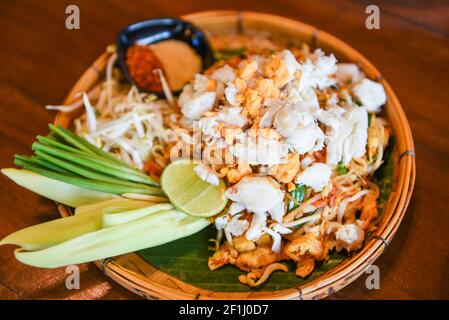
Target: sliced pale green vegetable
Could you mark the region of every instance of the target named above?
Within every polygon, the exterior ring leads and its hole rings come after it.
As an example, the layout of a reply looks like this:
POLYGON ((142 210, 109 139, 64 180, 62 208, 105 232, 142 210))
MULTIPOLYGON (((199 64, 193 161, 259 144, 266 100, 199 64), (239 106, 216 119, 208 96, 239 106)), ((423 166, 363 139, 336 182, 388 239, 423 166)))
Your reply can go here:
POLYGON ((131 209, 141 208, 153 205, 153 203, 148 201, 133 200, 119 197, 116 198, 98 202, 92 204, 80 206, 75 209, 75 215, 79 214, 83 214, 91 212, 102 212, 103 209, 110 207, 119 206, 123 207, 125 206, 131 209))
POLYGON ((200 179, 194 170, 197 164, 189 160, 178 160, 168 165, 164 170, 161 177, 161 187, 170 200, 171 203, 180 210, 194 216, 209 217, 217 214, 225 208, 228 199, 224 195, 226 186, 221 178, 218 186, 213 185, 200 179))
POLYGON ((94 231, 101 229, 103 224, 102 214, 97 212, 92 213, 87 213, 83 215, 79 215, 62 218, 43 223, 23 229, 9 235, 0 241, 0 245, 11 244, 18 245, 25 250, 40 250, 82 235, 94 231))
POLYGON ((104 228, 126 223, 160 211, 164 211, 168 210, 173 209, 172 205, 168 203, 164 204, 158 204, 132 210, 131 210, 126 206, 117 206, 105 208, 103 211, 103 226, 104 228))
POLYGON ((146 207, 134 207, 142 204, 132 200, 121 199, 121 206, 117 206, 117 199, 107 201, 102 202, 116 203, 115 205, 101 208, 97 208, 94 210, 86 211, 82 214, 57 219, 20 230, 8 236, 0 241, 0 245, 11 244, 19 245, 25 250, 41 250, 88 233, 113 226, 130 222, 161 211, 173 209, 172 204, 156 204, 146 203, 146 207))
POLYGON ((91 190, 50 178, 29 171, 10 168, 0 170, 2 173, 19 185, 42 196, 63 204, 73 207, 77 207, 94 203, 118 197, 117 195, 113 194, 91 190))
POLYGON ((156 213, 132 221, 89 233, 45 249, 37 251, 23 251, 23 249, 16 249, 15 254, 16 258, 23 263, 37 267, 46 268, 52 268, 74 264, 89 262, 143 249, 156 246, 188 236, 197 232, 206 227, 210 222, 206 219, 191 217, 177 210, 170 210, 156 213))
POLYGON ((125 193, 121 195, 121 196, 128 199, 137 200, 148 201, 154 203, 158 203, 167 202, 168 200, 166 196, 159 196, 147 195, 132 193, 125 193))

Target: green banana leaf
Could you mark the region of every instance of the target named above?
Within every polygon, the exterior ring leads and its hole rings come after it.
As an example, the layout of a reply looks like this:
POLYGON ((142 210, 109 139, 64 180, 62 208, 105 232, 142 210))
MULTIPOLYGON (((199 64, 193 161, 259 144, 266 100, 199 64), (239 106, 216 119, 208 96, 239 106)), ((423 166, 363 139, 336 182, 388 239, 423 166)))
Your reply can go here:
POLYGON ((251 288, 246 285, 242 284, 237 280, 238 276, 245 273, 232 266, 226 266, 211 272, 207 266, 208 258, 213 253, 208 250, 208 239, 216 238, 216 231, 212 225, 191 236, 160 246, 142 250, 137 253, 146 260, 163 271, 185 282, 196 286, 205 289, 217 291, 231 291, 235 292, 256 291, 268 291, 286 289, 296 286, 311 280, 330 269, 347 257, 343 252, 339 253, 333 252, 328 262, 320 264, 313 273, 304 279, 299 278, 295 276, 295 268, 293 263, 286 263, 289 269, 287 273, 280 271, 273 273, 268 281, 259 287, 251 288))

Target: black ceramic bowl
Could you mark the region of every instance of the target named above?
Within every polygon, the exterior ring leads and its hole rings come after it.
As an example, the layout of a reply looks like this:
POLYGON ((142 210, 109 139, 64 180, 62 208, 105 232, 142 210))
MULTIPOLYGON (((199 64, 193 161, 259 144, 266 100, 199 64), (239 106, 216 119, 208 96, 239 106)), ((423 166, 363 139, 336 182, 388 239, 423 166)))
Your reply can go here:
MULTIPOLYGON (((117 38, 117 48, 119 65, 125 75, 130 82, 144 92, 149 91, 138 87, 131 77, 126 64, 126 56, 128 48, 134 45, 148 45, 170 39, 183 41, 190 45, 197 53, 201 57, 203 70, 214 64, 214 57, 213 52, 203 32, 189 22, 174 18, 159 18, 146 20, 131 24, 123 29, 119 34, 117 38)), ((161 97, 163 97, 163 92, 152 92, 161 97)), ((176 94, 180 92, 173 92, 176 94)))

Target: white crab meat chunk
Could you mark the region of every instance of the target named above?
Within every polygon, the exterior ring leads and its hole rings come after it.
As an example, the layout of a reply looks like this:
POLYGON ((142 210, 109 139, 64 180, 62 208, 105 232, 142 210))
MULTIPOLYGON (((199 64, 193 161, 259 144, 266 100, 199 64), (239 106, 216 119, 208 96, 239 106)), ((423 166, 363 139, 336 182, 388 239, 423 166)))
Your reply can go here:
POLYGON ((271 210, 281 202, 284 198, 284 194, 279 185, 272 177, 252 176, 244 176, 238 183, 227 189, 225 196, 229 199, 242 205, 249 211, 255 213, 265 214, 271 210))
POLYGON ((243 115, 242 114, 242 110, 244 110, 240 107, 227 106, 220 109, 217 115, 217 119, 219 122, 234 126, 240 127, 240 128, 244 127, 247 123, 247 118, 243 115))
POLYGON ((300 163, 302 168, 304 169, 308 167, 313 163, 313 159, 311 157, 307 156, 303 158, 300 163))
POLYGON ((321 49, 317 49, 313 54, 312 58, 307 60, 302 64, 300 68, 301 76, 298 89, 302 91, 306 89, 313 88, 324 89, 334 84, 336 80, 329 76, 333 74, 337 71, 336 61, 337 61, 334 55, 325 56, 321 49))
POLYGON ((225 235, 229 243, 233 244, 232 237, 233 236, 239 236, 243 234, 248 229, 249 225, 248 221, 244 219, 239 218, 243 215, 241 214, 236 214, 238 215, 233 216, 224 228, 225 235))
POLYGON ((233 216, 238 213, 239 213, 244 210, 245 210, 245 206, 242 204, 235 202, 234 202, 230 205, 228 213, 232 216, 233 216))
POLYGON ((297 87, 294 83, 291 83, 286 86, 284 93, 287 95, 285 99, 291 104, 303 112, 308 112, 313 113, 320 109, 319 102, 315 92, 312 88, 308 88, 301 91, 299 91, 297 87))
POLYGON ((193 83, 193 87, 195 94, 199 95, 200 94, 205 92, 208 91, 208 87, 210 80, 207 76, 200 74, 195 74, 194 82, 193 83))
POLYGON ((214 222, 217 230, 223 230, 228 222, 229 221, 229 217, 226 215, 222 215, 224 216, 217 217, 214 222))
POLYGON ((327 151, 327 164, 336 165, 341 161, 346 166, 354 158, 362 157, 366 151, 368 123, 368 115, 365 107, 357 107, 347 110, 337 107, 333 107, 326 111, 322 110, 318 115, 318 119, 329 127, 326 137, 327 151))
POLYGON ((213 116, 209 117, 203 117, 198 121, 199 127, 201 131, 204 135, 209 137, 220 138, 221 136, 220 132, 217 129, 219 122, 217 121, 217 117, 213 116))
POLYGON ((236 157, 241 162, 253 165, 273 165, 282 163, 283 159, 288 153, 288 147, 286 144, 276 140, 262 137, 257 137, 245 136, 238 142, 229 148, 230 153, 236 157))
POLYGON ((183 89, 178 98, 177 104, 181 109, 184 104, 192 99, 193 99, 194 93, 193 85, 191 84, 186 84, 183 88, 183 89))
POLYGON ((318 151, 323 148, 324 138, 324 134, 320 128, 316 125, 312 125, 310 126, 298 129, 296 136, 287 139, 287 141, 293 148, 296 152, 300 154, 304 154, 313 151, 318 151))
POLYGON ((354 95, 358 98, 362 105, 370 112, 379 112, 381 108, 386 102, 387 97, 384 89, 383 85, 377 82, 372 81, 368 79, 364 79, 354 86, 353 91, 354 95))
POLYGON ((324 123, 327 126, 335 130, 337 130, 339 127, 344 114, 345 114, 346 110, 340 107, 336 106, 332 106, 326 110, 322 109, 318 110, 315 114, 320 122, 324 123))
POLYGON ((357 65, 352 63, 338 63, 337 66, 336 76, 339 83, 342 84, 354 83, 359 82, 362 76, 361 72, 357 65))
POLYGON ((227 64, 224 65, 224 66, 214 71, 211 76, 211 79, 225 83, 232 82, 236 79, 236 74, 233 68, 231 67, 227 64))
POLYGON ((327 165, 322 163, 317 163, 308 167, 303 171, 299 174, 296 180, 296 183, 305 185, 313 188, 314 191, 317 192, 321 191, 329 182, 332 172, 331 168, 327 165))
POLYGON ((286 106, 277 112, 274 121, 274 125, 277 131, 286 139, 287 143, 291 145, 296 152, 300 154, 304 154, 313 151, 317 151, 323 149, 324 138, 324 134, 317 124, 312 115, 307 112, 302 112, 297 108, 290 106, 286 106))
POLYGON ((236 86, 232 83, 228 83, 224 91, 224 94, 227 101, 230 105, 235 106, 239 106, 239 103, 237 99, 237 95, 239 94, 239 91, 236 86))
POLYGON ((221 137, 221 133, 218 129, 219 124, 222 123, 223 124, 241 128, 245 126, 247 122, 247 118, 241 114, 242 108, 238 107, 226 106, 228 107, 222 107, 215 115, 201 118, 198 123, 201 130, 204 135, 217 138, 221 137))
POLYGON ((293 137, 296 135, 296 131, 300 128, 303 128, 315 124, 314 118, 310 113, 306 112, 301 112, 299 109, 292 106, 284 106, 277 112, 274 121, 274 125, 276 129, 282 136, 286 138, 293 137))
POLYGON ((232 236, 239 236, 243 234, 248 229, 249 225, 248 221, 244 219, 240 219, 243 214, 238 214, 232 217, 228 215, 221 216, 215 219, 215 225, 217 230, 220 231, 220 230, 224 231, 227 241, 232 245, 233 243, 232 236))
POLYGON ((364 232, 362 228, 355 224, 346 224, 340 226, 337 230, 335 234, 338 245, 349 251, 351 251, 359 249, 363 243, 364 239, 364 232))
POLYGON ((269 213, 272 219, 279 223, 282 223, 282 219, 285 213, 285 205, 284 201, 281 201, 274 207, 270 210, 269 209, 269 213))
POLYGON ((287 234, 292 233, 292 230, 284 227, 279 224, 275 224, 272 228, 266 227, 263 228, 263 232, 269 234, 272 238, 273 242, 272 246, 272 250, 276 253, 280 253, 282 246, 282 234, 287 234))
MULTIPOLYGON (((181 111, 185 117, 191 119, 196 120, 200 119, 205 112, 210 111, 213 107, 215 102, 216 96, 216 92, 205 92, 185 102, 181 106, 181 111)), ((179 99, 182 101, 184 100, 179 99)))
POLYGON ((314 90, 312 89, 308 89, 300 92, 299 97, 297 104, 298 108, 303 111, 309 112, 313 112, 319 109, 320 107, 318 99, 314 90))
POLYGON ((255 241, 259 239, 265 232, 266 221, 267 217, 265 213, 254 213, 252 217, 251 223, 248 230, 245 235, 246 239, 250 240, 251 241, 255 241))
POLYGON ((212 168, 205 164, 198 164, 194 169, 195 173, 204 181, 207 182, 212 185, 218 186, 220 181, 218 176, 212 169, 212 168))
POLYGON ((345 154, 343 158, 343 162, 347 163, 353 159, 351 158, 356 158, 361 157, 365 154, 368 135, 368 115, 366 109, 358 107, 348 111, 345 117, 351 125, 352 129, 351 134, 349 138, 346 142, 344 147, 346 152, 346 149, 349 154, 345 154))
POLYGON ((272 126, 274 119, 274 118, 277 113, 282 107, 285 103, 281 100, 276 98, 275 99, 267 98, 264 101, 264 105, 266 108, 265 112, 262 117, 260 122, 259 125, 261 128, 268 128, 272 126))
POLYGON ((290 50, 285 50, 280 54, 283 59, 289 75, 287 82, 289 82, 295 79, 295 73, 299 70, 301 66, 299 62, 296 59, 290 50))

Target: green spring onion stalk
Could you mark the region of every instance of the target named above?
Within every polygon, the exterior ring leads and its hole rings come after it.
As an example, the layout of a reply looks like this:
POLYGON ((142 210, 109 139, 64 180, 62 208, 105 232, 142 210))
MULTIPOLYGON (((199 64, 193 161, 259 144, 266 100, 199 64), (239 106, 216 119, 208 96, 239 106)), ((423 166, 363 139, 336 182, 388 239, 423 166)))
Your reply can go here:
POLYGON ((34 164, 43 168, 49 169, 57 172, 62 173, 71 174, 71 172, 47 162, 38 157, 34 156, 31 157, 22 155, 15 155, 14 162, 17 165, 22 167, 27 164, 34 164))
POLYGON ((143 174, 138 173, 133 170, 126 167, 121 167, 120 165, 111 163, 108 161, 98 160, 83 154, 75 154, 50 146, 36 142, 32 144, 32 149, 36 152, 40 152, 41 155, 45 154, 53 156, 76 163, 76 164, 84 166, 91 169, 120 179, 143 183, 151 185, 155 185, 153 180, 143 174))
POLYGON ((84 139, 64 128, 49 125, 51 131, 46 137, 37 135, 37 142, 33 143, 32 148, 36 153, 32 157, 16 155, 15 164, 35 173, 83 188, 113 194, 127 194, 131 193, 152 196, 163 196, 159 184, 143 172, 129 166, 113 155, 91 144, 84 139))
POLYGON ((164 194, 159 187, 133 187, 119 184, 115 183, 111 183, 87 179, 82 177, 74 176, 60 173, 56 172, 31 164, 26 163, 22 165, 25 170, 31 171, 53 179, 59 180, 63 182, 69 183, 80 187, 118 195, 125 193, 137 193, 153 195, 158 195, 163 196, 164 194))
POLYGON ((49 126, 50 130, 67 141, 69 143, 77 149, 89 154, 95 155, 96 153, 92 150, 79 141, 71 135, 69 134, 64 130, 63 131, 61 126, 57 127, 51 124, 49 124, 49 126))
POLYGON ((69 162, 46 154, 36 150, 36 155, 40 157, 46 161, 46 163, 53 165, 59 168, 63 168, 68 170, 83 177, 99 181, 114 183, 121 185, 125 185, 133 187, 148 188, 148 185, 141 184, 125 181, 117 180, 116 178, 87 169, 69 162))
POLYGON ((46 137, 38 135, 36 138, 38 139, 36 140, 40 142, 43 144, 49 145, 63 150, 66 151, 79 154, 86 154, 86 153, 80 150, 67 145, 58 141, 54 138, 46 137))
POLYGON ((124 163, 114 155, 99 148, 73 133, 73 132, 62 127, 61 126, 57 127, 49 123, 49 128, 54 132, 73 144, 78 146, 82 146, 83 148, 78 148, 82 151, 84 147, 85 148, 98 155, 102 157, 113 161, 121 165, 124 165, 124 163))
POLYGON ((33 156, 30 158, 31 162, 51 170, 61 173, 69 174, 74 175, 72 172, 66 169, 50 163, 41 157, 39 156, 33 156))

